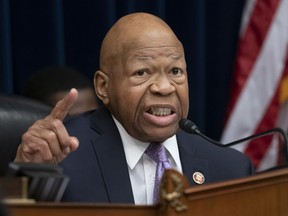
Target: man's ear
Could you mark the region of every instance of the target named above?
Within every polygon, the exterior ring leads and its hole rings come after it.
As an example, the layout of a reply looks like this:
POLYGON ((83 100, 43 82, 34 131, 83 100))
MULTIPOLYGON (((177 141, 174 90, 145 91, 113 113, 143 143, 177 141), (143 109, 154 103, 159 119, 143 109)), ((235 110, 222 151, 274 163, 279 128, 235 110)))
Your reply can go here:
POLYGON ((94 75, 94 85, 95 91, 97 95, 102 101, 104 105, 108 105, 109 103, 108 88, 109 82, 109 78, 107 74, 99 70, 97 70, 94 75))

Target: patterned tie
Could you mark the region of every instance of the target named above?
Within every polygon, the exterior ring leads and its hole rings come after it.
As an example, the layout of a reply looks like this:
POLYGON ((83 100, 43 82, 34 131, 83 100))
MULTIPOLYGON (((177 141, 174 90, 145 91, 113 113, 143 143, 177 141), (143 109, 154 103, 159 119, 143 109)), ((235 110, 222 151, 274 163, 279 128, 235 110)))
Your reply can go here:
POLYGON ((155 180, 153 196, 153 202, 155 203, 158 201, 159 191, 161 180, 165 170, 166 169, 172 168, 171 164, 169 162, 166 153, 166 151, 165 146, 159 143, 151 143, 146 150, 145 153, 152 159, 157 163, 156 173, 155 176, 155 180))

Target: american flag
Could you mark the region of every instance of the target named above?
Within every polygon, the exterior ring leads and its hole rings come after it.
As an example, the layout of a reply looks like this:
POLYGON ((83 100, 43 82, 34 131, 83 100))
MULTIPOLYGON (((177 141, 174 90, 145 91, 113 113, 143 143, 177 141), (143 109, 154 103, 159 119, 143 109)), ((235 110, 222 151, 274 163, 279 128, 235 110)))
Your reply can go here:
MULTIPOLYGON (((243 11, 242 24, 239 39, 239 45, 235 65, 233 81, 231 87, 231 95, 230 102, 228 106, 226 123, 222 135, 221 142, 225 143, 276 127, 280 127, 287 131, 288 127, 288 0, 247 0, 246 5, 243 11)), ((250 157, 258 172, 279 165, 281 148, 282 143, 278 133, 272 136, 265 136, 233 147, 246 154, 250 157)))

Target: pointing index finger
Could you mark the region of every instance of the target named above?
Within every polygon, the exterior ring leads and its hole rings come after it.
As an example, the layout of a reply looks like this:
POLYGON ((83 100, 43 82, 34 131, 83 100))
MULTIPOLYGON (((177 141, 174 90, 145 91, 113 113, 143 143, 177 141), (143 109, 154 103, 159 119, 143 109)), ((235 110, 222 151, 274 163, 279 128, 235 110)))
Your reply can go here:
POLYGON ((72 88, 66 96, 61 100, 57 102, 57 103, 50 114, 45 118, 48 119, 58 119, 62 121, 63 121, 69 111, 77 99, 78 97, 78 91, 74 88, 72 88))

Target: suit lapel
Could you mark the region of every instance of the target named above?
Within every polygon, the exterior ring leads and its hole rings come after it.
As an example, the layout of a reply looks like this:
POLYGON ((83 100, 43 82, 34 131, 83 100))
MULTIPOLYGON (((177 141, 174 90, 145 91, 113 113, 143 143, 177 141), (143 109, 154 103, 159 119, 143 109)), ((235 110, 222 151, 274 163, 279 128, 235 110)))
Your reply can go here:
POLYGON ((193 180, 193 175, 195 172, 199 172, 203 175, 205 179, 205 183, 209 182, 210 180, 209 175, 208 162, 206 159, 200 158, 197 155, 197 145, 193 144, 193 139, 192 139, 182 132, 181 132, 177 134, 177 139, 179 150, 180 158, 182 166, 183 173, 187 179, 191 186, 192 185, 196 185, 196 183, 194 179, 193 180))
MULTIPOLYGON (((134 203, 133 194, 129 176, 128 167, 123 146, 119 132, 109 112, 105 108, 101 108, 100 112, 94 112, 95 114, 92 119, 92 127, 95 131, 95 135, 92 141, 95 152, 99 165, 101 168, 102 176, 105 183, 107 194, 111 202, 118 203, 134 203), (107 119, 111 119, 108 122, 107 119)), ((193 145, 194 138, 181 131, 177 135, 177 139, 180 157, 183 173, 189 181, 190 185, 195 185, 196 183, 193 179, 193 175, 196 171, 202 173, 205 178, 205 183, 210 182, 208 164, 208 160, 197 157, 197 146, 195 142, 193 145)))
POLYGON ((92 141, 99 164, 101 168, 102 176, 105 183, 107 194, 109 198, 111 203, 134 203, 133 193, 132 191, 128 169, 122 142, 121 143, 121 138, 117 128, 110 114, 106 112, 100 112, 100 116, 93 117, 94 121, 92 127, 96 131, 97 135, 95 137, 92 141), (106 121, 108 117, 111 121, 106 121))

